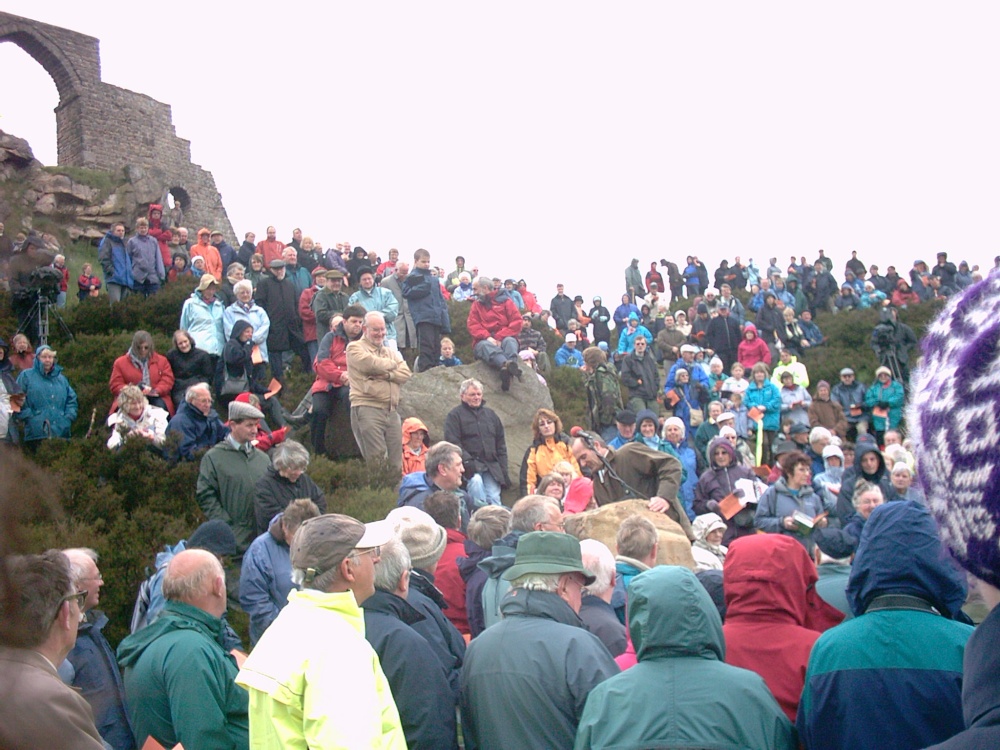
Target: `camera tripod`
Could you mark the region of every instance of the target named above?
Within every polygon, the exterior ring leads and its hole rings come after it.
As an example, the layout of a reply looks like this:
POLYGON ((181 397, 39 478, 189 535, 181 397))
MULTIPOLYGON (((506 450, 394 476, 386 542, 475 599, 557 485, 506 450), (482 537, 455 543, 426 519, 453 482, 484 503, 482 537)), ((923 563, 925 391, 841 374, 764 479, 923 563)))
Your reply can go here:
POLYGON ((47 345, 50 328, 50 315, 54 318, 63 332, 71 341, 74 337, 70 329, 49 298, 41 292, 37 292, 35 301, 19 327, 16 333, 25 333, 33 321, 37 324, 38 345, 47 345))

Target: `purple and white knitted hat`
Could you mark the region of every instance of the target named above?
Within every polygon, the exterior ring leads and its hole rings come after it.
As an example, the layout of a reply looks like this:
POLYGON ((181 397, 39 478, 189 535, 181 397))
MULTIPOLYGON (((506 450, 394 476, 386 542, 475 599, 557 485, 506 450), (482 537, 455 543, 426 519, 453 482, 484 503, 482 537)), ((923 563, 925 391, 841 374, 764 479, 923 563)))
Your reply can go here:
POLYGON ((922 343, 923 356, 911 383, 911 395, 906 421, 913 436, 918 473, 943 540, 963 567, 979 578, 1000 589, 1000 274, 994 274, 953 297, 927 330, 922 343))

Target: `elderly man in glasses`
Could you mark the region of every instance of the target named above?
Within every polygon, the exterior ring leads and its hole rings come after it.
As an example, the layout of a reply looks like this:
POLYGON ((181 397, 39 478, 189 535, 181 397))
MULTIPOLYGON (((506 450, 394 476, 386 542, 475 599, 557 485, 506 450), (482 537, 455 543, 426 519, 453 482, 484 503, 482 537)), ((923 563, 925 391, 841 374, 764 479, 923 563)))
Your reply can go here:
POLYGON ((11 556, 4 561, 4 595, 0 600, 0 620, 3 624, 3 643, 0 647, 0 672, 4 676, 0 684, 0 747, 74 748, 100 750, 104 747, 95 725, 91 709, 84 697, 60 680, 55 666, 62 662, 75 644, 88 592, 74 590, 69 560, 60 551, 50 551, 41 555, 11 556))
POLYGON ((125 690, 113 650, 102 631, 110 620, 104 613, 96 608, 100 601, 100 591, 104 581, 97 564, 98 558, 97 552, 88 548, 64 549, 64 554, 69 560, 76 590, 88 593, 83 602, 83 617, 78 628, 76 644, 59 667, 60 678, 80 692, 93 709, 95 723, 104 741, 115 750, 130 750, 135 747, 132 727, 125 703, 125 690))
POLYGON ((329 514, 305 520, 295 534, 290 553, 294 579, 303 589, 289 593, 288 603, 262 636, 237 677, 237 683, 248 690, 250 697, 250 734, 254 747, 373 747, 406 749, 407 745, 390 688, 375 652, 364 638, 364 617, 359 605, 375 593, 375 567, 380 558, 381 547, 393 537, 392 525, 382 521, 365 525, 346 515, 329 514))

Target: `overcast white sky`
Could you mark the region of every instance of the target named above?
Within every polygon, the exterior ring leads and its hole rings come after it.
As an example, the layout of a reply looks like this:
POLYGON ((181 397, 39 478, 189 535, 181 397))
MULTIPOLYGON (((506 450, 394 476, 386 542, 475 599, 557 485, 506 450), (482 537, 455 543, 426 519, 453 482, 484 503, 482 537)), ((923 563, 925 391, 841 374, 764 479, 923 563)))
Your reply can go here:
MULTIPOLYGON (((559 279, 569 292, 615 300, 623 290, 623 270, 634 255, 643 262, 697 253, 713 272, 721 258, 814 257, 821 246, 835 261, 838 278, 853 248, 865 262, 907 270, 917 256, 932 264, 938 249, 988 268, 993 266, 1000 169, 1000 106, 995 95, 1000 48, 996 43, 1000 6, 993 2, 690 3, 668 2, 419 2, 221 4, 181 0, 168 4, 5 0, 3 10, 100 37, 104 80, 171 104, 177 134, 192 141, 193 160, 213 173, 237 234, 275 224, 282 240, 298 225, 329 247, 342 238, 375 250, 428 248, 435 264, 450 268, 457 252, 490 275, 522 277, 547 301, 559 279)), ((15 45, 0 44, 0 129, 27 138, 43 163, 55 163, 55 86, 41 67, 15 45)))

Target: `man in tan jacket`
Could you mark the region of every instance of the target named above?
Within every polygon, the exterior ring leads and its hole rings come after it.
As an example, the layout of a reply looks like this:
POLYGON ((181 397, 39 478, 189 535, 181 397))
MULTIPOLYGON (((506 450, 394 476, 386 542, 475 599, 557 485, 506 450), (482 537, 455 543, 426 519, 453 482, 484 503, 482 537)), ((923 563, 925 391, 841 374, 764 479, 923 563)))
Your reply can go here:
POLYGON ((397 410, 402 386, 412 375, 401 354, 385 347, 386 325, 382 312, 372 311, 365 315, 362 338, 347 345, 347 371, 350 393, 352 431, 366 463, 386 462, 398 472, 402 472, 402 441, 401 420, 397 410))
POLYGON ((0 608, 0 621, 4 622, 4 639, 0 650, 0 748, 57 748, 69 750, 102 750, 103 744, 94 723, 91 707, 79 692, 64 684, 58 675, 56 665, 61 664, 75 644, 88 591, 75 591, 68 558, 60 552, 50 551, 40 555, 12 556, 0 562, 4 567, 5 598, 0 608))

